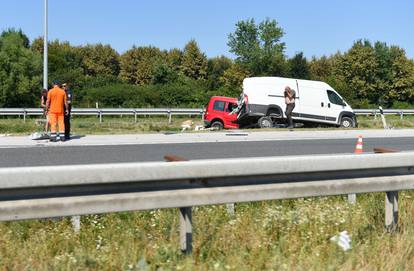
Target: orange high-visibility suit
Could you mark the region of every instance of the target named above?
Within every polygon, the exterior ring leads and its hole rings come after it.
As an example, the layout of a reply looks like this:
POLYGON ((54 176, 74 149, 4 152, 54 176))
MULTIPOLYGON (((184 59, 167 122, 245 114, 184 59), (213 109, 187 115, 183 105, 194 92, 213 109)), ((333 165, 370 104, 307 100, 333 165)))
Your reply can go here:
POLYGON ((48 92, 47 99, 47 104, 49 119, 51 127, 51 138, 56 137, 57 125, 59 126, 59 136, 62 137, 64 136, 64 107, 67 103, 66 95, 65 91, 57 86, 55 86, 48 92))

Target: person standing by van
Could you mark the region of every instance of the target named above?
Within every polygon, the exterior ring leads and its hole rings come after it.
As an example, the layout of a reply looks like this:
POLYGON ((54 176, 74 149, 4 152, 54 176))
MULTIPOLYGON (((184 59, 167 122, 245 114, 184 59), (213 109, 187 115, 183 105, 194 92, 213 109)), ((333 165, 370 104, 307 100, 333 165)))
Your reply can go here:
POLYGON ((284 95, 286 107, 285 115, 286 113, 288 123, 288 127, 286 128, 293 128, 294 126, 292 118, 292 112, 295 107, 295 104, 296 92, 288 86, 286 86, 285 89, 284 95))
MULTIPOLYGON (((59 137, 61 141, 64 141, 64 133, 65 129, 64 124, 64 116, 65 112, 64 108, 68 108, 67 100, 65 91, 59 87, 59 83, 55 80, 53 83, 53 88, 48 92, 46 106, 49 113, 49 119, 51 128, 51 132, 50 141, 56 142, 57 138, 57 123, 59 127, 59 137)), ((67 109, 66 112, 67 114, 67 109)))

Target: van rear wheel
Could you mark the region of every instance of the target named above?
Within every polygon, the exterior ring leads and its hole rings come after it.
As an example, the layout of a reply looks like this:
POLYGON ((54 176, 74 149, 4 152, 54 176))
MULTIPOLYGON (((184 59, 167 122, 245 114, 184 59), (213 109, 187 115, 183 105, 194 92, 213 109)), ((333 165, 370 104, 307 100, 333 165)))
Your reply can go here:
POLYGON ((352 118, 348 117, 343 117, 341 118, 340 127, 345 128, 354 128, 355 126, 354 120, 352 118))
POLYGON ((272 117, 267 116, 263 116, 265 117, 261 117, 258 121, 258 124, 260 128, 272 128, 273 126, 273 122, 271 118, 272 117))

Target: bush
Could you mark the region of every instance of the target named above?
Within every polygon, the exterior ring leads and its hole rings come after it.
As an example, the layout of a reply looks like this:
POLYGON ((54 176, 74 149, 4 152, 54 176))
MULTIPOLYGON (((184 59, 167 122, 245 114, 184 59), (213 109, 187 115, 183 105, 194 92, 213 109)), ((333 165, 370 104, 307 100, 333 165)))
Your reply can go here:
POLYGON ((186 78, 181 78, 178 80, 168 84, 162 84, 138 86, 124 83, 114 83, 105 85, 98 87, 88 88, 81 90, 77 96, 79 102, 74 103, 79 107, 94 107, 96 101, 100 107, 137 107, 199 107, 208 102, 209 96, 205 81, 198 81, 186 78))
POLYGON ((355 99, 353 99, 348 101, 352 108, 357 109, 374 109, 378 108, 378 105, 372 104, 366 99, 359 100, 355 99))
POLYGON ((87 89, 80 91, 82 98, 78 105, 80 107, 93 107, 97 101, 100 107, 124 107, 127 101, 131 105, 139 104, 136 99, 138 90, 135 86, 127 84, 110 84, 100 87, 87 89), (131 101, 135 101, 132 104, 131 101))
POLYGON ((414 105, 412 103, 400 101, 397 101, 393 103, 392 108, 395 109, 413 109, 414 107, 414 105))

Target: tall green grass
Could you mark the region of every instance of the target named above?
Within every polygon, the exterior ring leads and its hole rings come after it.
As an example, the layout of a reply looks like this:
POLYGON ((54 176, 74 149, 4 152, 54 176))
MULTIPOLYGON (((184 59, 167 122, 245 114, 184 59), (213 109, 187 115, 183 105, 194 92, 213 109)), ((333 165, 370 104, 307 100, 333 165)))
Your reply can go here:
POLYGON ((83 216, 80 234, 73 233, 69 219, 63 219, 58 221, 46 220, 0 223, 0 269, 7 270, 414 270, 414 215, 413 192, 401 192, 400 197, 400 231, 391 235, 384 231, 384 193, 359 195, 357 205, 348 204, 345 197, 329 197, 237 204, 234 217, 228 214, 224 205, 193 207, 194 234, 193 239, 194 249, 192 255, 186 256, 179 251, 178 210, 172 209, 100 215, 83 216), (329 238, 346 229, 352 238, 352 249, 345 252, 329 238))

